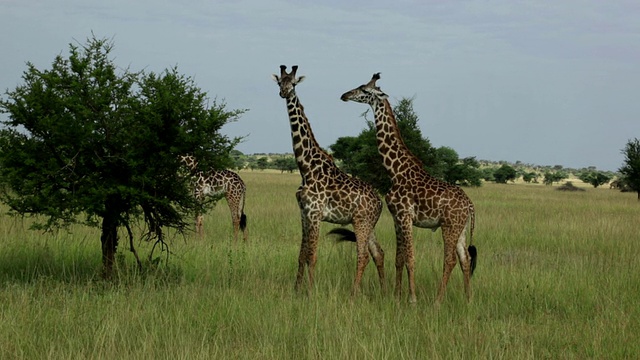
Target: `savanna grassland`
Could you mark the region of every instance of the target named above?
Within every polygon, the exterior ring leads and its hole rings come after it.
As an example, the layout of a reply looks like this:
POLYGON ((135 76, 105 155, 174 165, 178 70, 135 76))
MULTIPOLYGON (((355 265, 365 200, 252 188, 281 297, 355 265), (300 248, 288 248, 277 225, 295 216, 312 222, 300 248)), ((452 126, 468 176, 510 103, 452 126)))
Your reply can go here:
MULTIPOLYGON (((0 359, 73 358, 106 359, 227 359, 459 359, 486 358, 615 359, 640 357, 640 264, 639 235, 640 205, 634 193, 589 188, 584 192, 559 192, 546 185, 486 185, 465 190, 476 205, 477 216, 474 242, 479 252, 478 266, 472 280, 473 300, 466 304, 459 267, 454 272, 442 306, 433 305, 442 270, 443 252, 441 232, 415 228, 417 305, 407 304, 406 275, 401 299, 393 296, 395 237, 389 212, 385 209, 375 232, 386 253, 387 293, 381 294, 374 265, 367 266, 360 297, 349 298, 355 267, 355 247, 350 243, 336 243, 324 234, 334 225, 323 223, 316 272, 316 283, 310 295, 293 291, 301 233, 299 212, 293 196, 300 179, 297 174, 242 172, 248 189, 246 205, 250 242, 233 244, 230 217, 224 199, 205 216, 205 239, 198 239, 194 234, 170 236, 170 255, 157 249, 140 273, 124 239, 120 241, 118 277, 109 283, 100 279, 101 260, 99 230, 78 226, 52 235, 27 230, 31 219, 0 217, 0 359)), ((153 244, 137 241, 136 247, 141 257, 147 259, 153 244)))

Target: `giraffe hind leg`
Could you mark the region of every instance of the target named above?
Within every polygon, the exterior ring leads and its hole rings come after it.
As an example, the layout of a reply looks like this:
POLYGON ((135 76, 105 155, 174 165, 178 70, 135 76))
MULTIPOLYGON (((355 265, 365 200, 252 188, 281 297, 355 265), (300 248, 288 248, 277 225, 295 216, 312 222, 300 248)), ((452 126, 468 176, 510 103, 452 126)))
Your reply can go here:
MULTIPOLYGON (((445 293, 448 282, 453 269, 458 261, 459 254, 457 254, 458 243, 461 236, 464 236, 464 229, 461 235, 457 235, 454 229, 448 227, 442 229, 444 249, 443 276, 437 293, 436 303, 441 303, 444 298, 445 293)), ((464 261, 460 264, 464 272, 464 261)))
POLYGON ((197 214, 195 220, 195 224, 196 232, 199 238, 201 238, 204 236, 203 223, 203 215, 201 214, 197 214))
POLYGON ((365 269, 370 259, 369 254, 367 247, 367 241, 365 236, 364 231, 359 231, 359 236, 356 234, 357 255, 357 263, 356 274, 353 285, 352 292, 352 296, 358 295, 360 288, 361 280, 365 269))
POLYGON ((372 231, 368 241, 369 252, 371 256, 374 260, 377 270, 380 284, 382 292, 386 292, 386 288, 384 268, 384 252, 381 246, 376 240, 375 234, 372 231))
POLYGON ((461 234, 460 234, 456 248, 458 259, 460 263, 463 274, 464 286, 467 301, 470 301, 472 294, 471 288, 470 281, 475 265, 477 255, 477 251, 474 246, 469 246, 469 248, 466 248, 466 240, 465 236, 466 232, 464 228, 461 234))

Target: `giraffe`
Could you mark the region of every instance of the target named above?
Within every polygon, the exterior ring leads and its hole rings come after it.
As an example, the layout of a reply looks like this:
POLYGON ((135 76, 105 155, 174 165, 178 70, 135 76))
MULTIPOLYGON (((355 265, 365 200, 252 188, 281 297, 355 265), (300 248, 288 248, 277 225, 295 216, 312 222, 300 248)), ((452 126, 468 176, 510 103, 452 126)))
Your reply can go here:
POLYGON ((279 86, 279 96, 285 100, 290 122, 293 150, 301 176, 301 183, 295 195, 301 212, 302 232, 302 239, 298 262, 298 270, 294 289, 299 290, 304 277, 305 267, 308 267, 308 292, 312 289, 314 278, 320 222, 326 222, 343 225, 352 224, 354 231, 338 228, 329 233, 341 235, 344 240, 356 241, 357 246, 357 268, 352 290, 352 297, 358 293, 364 270, 369 261, 369 254, 373 258, 377 268, 381 288, 384 290, 384 253, 375 237, 374 229, 382 210, 382 201, 371 185, 357 178, 349 176, 338 168, 329 154, 320 147, 314 136, 303 107, 295 91, 295 86, 304 80, 304 76, 296 77, 297 65, 292 67, 292 71, 287 74, 285 65, 280 65, 280 76, 272 76, 279 86))
POLYGON ((396 234, 397 247, 396 252, 396 284, 395 291, 398 297, 401 293, 403 267, 406 267, 409 286, 409 302, 416 303, 414 272, 413 226, 431 229, 435 232, 440 226, 444 243, 444 266, 442 278, 435 303, 440 303, 443 299, 450 275, 459 259, 464 278, 464 285, 467 301, 471 298, 470 278, 475 268, 477 253, 475 246, 471 245, 475 223, 475 212, 473 204, 461 188, 432 177, 425 169, 421 161, 409 151, 402 138, 387 95, 375 85, 380 76, 377 72, 369 82, 343 94, 341 100, 369 104, 374 112, 378 149, 386 169, 392 181, 392 186, 385 198, 388 208, 393 216, 396 234), (469 247, 466 246, 466 231, 469 227, 469 247))
MULTIPOLYGON (((244 211, 246 187, 240 176, 236 173, 227 169, 217 170, 213 169, 206 172, 201 171, 197 169, 197 161, 193 155, 185 155, 180 157, 183 163, 190 171, 194 188, 194 194, 196 199, 201 202, 205 200, 206 196, 211 196, 222 195, 226 198, 231 214, 234 232, 234 242, 237 242, 238 234, 240 230, 243 232, 244 241, 247 241, 248 234, 246 228, 247 220, 244 211)), ((203 236, 203 214, 196 214, 195 226, 197 234, 201 237, 203 236)))

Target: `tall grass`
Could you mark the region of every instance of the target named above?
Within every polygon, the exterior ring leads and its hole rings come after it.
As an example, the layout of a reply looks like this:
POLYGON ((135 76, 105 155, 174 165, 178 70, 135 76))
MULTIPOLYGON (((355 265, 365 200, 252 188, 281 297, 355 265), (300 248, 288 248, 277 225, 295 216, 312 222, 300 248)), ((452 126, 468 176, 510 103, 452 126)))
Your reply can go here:
MULTIPOLYGON (((578 193, 558 192, 547 186, 487 184, 478 189, 465 189, 476 205, 477 217, 474 241, 479 253, 478 267, 472 279, 473 300, 466 304, 460 271, 455 269, 444 302, 438 308, 433 304, 442 269, 443 251, 441 233, 415 228, 417 305, 407 304, 406 275, 402 298, 393 296, 395 240, 392 221, 386 209, 375 231, 386 253, 387 292, 381 293, 374 265, 367 266, 360 297, 349 298, 356 263, 354 244, 335 242, 323 235, 320 242, 315 285, 310 294, 293 292, 301 234, 300 217, 294 194, 300 180, 297 174, 243 172, 248 189, 246 210, 250 242, 233 244, 230 214, 223 199, 205 218, 205 238, 172 236, 168 264, 163 253, 159 264, 145 263, 144 272, 139 272, 123 241, 120 251, 117 278, 109 283, 100 279, 100 250, 98 230, 77 226, 69 233, 43 234, 27 230, 30 220, 0 217, 0 358, 109 358, 204 359, 219 358, 304 359, 347 358, 352 359, 567 358, 639 358, 640 350, 636 335, 640 332, 638 223, 640 206, 634 195, 601 188, 578 193)), ((150 254, 151 243, 135 243, 142 258, 150 254)), ((334 225, 322 224, 322 235, 334 225)))

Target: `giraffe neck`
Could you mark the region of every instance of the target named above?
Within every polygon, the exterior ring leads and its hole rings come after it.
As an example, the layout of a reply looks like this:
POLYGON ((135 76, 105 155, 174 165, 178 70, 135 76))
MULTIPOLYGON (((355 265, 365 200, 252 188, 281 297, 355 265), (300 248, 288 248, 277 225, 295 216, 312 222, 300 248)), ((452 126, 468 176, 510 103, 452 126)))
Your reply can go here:
POLYGON ((287 98, 287 108, 290 122, 292 142, 294 154, 298 167, 303 178, 303 182, 308 182, 312 173, 319 164, 313 160, 320 159, 325 159, 329 156, 318 144, 313 134, 311 127, 305 114, 304 109, 297 96, 294 94, 287 98))
POLYGON ((413 155, 404 142, 401 135, 392 109, 388 100, 384 99, 373 102, 372 106, 374 113, 376 128, 376 135, 379 153, 383 159, 383 164, 392 179, 398 176, 402 176, 409 169, 417 171, 425 171, 422 162, 414 155, 413 155))

